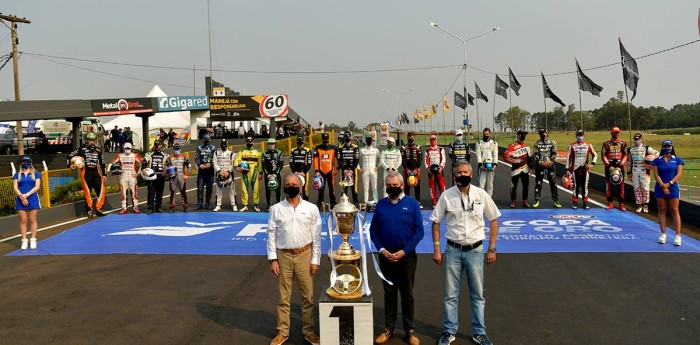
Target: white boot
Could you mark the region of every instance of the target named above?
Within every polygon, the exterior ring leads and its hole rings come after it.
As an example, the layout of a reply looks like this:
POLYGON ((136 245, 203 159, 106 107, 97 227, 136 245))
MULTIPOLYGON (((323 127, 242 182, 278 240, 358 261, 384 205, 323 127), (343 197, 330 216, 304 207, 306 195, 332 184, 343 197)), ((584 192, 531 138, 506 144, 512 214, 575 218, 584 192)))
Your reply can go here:
POLYGON ((26 239, 21 239, 21 248, 22 250, 26 250, 28 247, 28 240, 26 239))
POLYGON ((218 204, 213 210, 213 212, 218 212, 222 209, 221 208, 218 204))
POLYGON ((32 249, 36 249, 37 247, 37 242, 36 238, 32 238, 30 239, 29 248, 32 249))

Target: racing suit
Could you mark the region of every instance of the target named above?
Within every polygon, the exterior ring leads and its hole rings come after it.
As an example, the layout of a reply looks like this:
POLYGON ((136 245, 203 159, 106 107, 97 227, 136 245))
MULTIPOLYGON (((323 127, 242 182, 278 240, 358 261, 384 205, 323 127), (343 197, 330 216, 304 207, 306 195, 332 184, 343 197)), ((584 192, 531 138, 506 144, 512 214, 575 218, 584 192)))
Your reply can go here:
POLYGON ((360 166, 363 171, 362 176, 364 191, 364 199, 365 203, 369 204, 370 195, 369 193, 370 185, 371 183, 372 195, 372 204, 376 204, 378 200, 377 177, 377 161, 379 157, 379 150, 372 145, 360 149, 360 166))
POLYGON ((433 206, 437 203, 439 196, 443 193, 445 188, 444 173, 444 168, 446 161, 445 149, 436 145, 436 146, 427 147, 425 157, 425 167, 428 172, 432 200, 433 206), (439 166, 440 170, 435 172, 430 168, 435 165, 439 166))
POLYGON ((196 150, 195 155, 195 162, 198 168, 197 181, 197 202, 198 206, 201 206, 203 202, 204 189, 206 189, 205 201, 204 199, 206 208, 210 208, 210 201, 212 192, 214 172, 213 160, 216 150, 215 146, 211 144, 207 145, 199 145, 196 150), (199 166, 207 163, 208 167, 203 168, 199 166))
POLYGON ((341 177, 341 181, 344 179, 346 171, 349 170, 352 175, 353 185, 344 187, 343 189, 343 193, 347 193, 347 189, 350 188, 354 204, 359 202, 358 191, 357 185, 358 187, 357 169, 360 158, 360 153, 358 148, 355 144, 347 143, 338 148, 338 162, 342 173, 341 177))
POLYGON ((268 186, 268 182, 271 178, 275 178, 277 181, 277 189, 275 190, 276 202, 280 202, 281 192, 282 186, 281 173, 284 163, 284 157, 282 151, 277 149, 273 150, 269 149, 262 154, 262 163, 265 186, 264 184, 267 204, 268 208, 273 204, 271 200, 271 191, 268 186), (275 176, 270 176, 274 174, 275 176))
POLYGON ((505 161, 511 163, 511 176, 510 195, 512 203, 516 201, 516 194, 518 182, 520 180, 523 186, 522 195, 522 200, 527 203, 529 187, 529 170, 528 161, 531 155, 530 149, 525 142, 517 142, 510 144, 505 152, 504 151, 503 157, 505 161))
POLYGON ((573 174, 574 186, 574 192, 572 198, 573 202, 577 204, 579 194, 581 195, 584 204, 588 202, 589 169, 588 164, 595 165, 597 161, 597 154, 590 143, 586 142, 574 142, 569 145, 567 156, 566 166, 568 171, 573 174), (589 162, 589 154, 593 156, 589 162))
POLYGON ((176 193, 179 191, 184 211, 187 212, 186 176, 185 167, 189 170, 190 168, 190 162, 188 157, 184 154, 180 154, 178 155, 170 155, 166 160, 166 166, 173 166, 177 169, 177 173, 175 177, 170 178, 169 184, 170 196, 170 203, 171 211, 175 206, 175 201, 174 203, 176 193))
POLYGON ((253 200, 255 206, 259 205, 259 188, 257 184, 258 178, 262 164, 261 159, 262 155, 259 151, 253 148, 245 148, 240 151, 235 158, 234 162, 234 166, 238 166, 241 161, 246 161, 249 166, 249 172, 242 172, 242 194, 241 199, 243 207, 247 207, 248 203, 248 187, 252 188, 253 200))
POLYGON ((535 185, 534 196, 535 202, 540 200, 542 185, 544 177, 546 176, 549 182, 551 195, 554 202, 558 202, 558 189, 556 181, 556 174, 554 162, 557 156, 557 149, 556 142, 552 140, 543 140, 539 139, 533 146, 533 154, 535 166, 535 185), (552 162, 552 167, 545 167, 539 164, 543 162, 552 162))
POLYGON ((455 141, 449 145, 449 149, 448 154, 451 162, 452 172, 452 177, 453 185, 455 184, 454 177, 454 167, 455 163, 462 161, 470 162, 470 157, 469 148, 468 144, 463 141, 455 141))
POLYGON ((649 201, 650 170, 644 162, 647 155, 653 155, 658 156, 659 152, 655 150, 648 145, 640 144, 642 145, 633 145, 628 149, 629 156, 627 164, 628 174, 631 174, 633 188, 634 188, 635 201, 637 205, 647 205, 649 201))
POLYGON ((313 164, 312 160, 313 156, 311 150, 305 147, 301 146, 296 148, 291 152, 290 161, 290 168, 293 173, 303 173, 303 181, 302 198, 308 201, 308 191, 310 182, 308 172, 313 164))
POLYGON ((138 173, 141 169, 142 158, 138 154, 131 152, 130 154, 118 153, 110 164, 111 165, 119 163, 122 172, 120 178, 121 206, 123 210, 127 210, 127 204, 128 192, 131 191, 132 201, 132 207, 136 209, 138 204, 137 187, 137 179, 138 173))
POLYGON ((479 187, 483 189, 492 197, 493 191, 493 184, 495 176, 495 172, 494 169, 487 170, 484 166, 484 163, 492 163, 494 167, 498 165, 498 146, 496 141, 489 138, 488 142, 481 139, 476 143, 476 153, 478 169, 478 179, 479 187))
POLYGON ((142 169, 149 168, 153 170, 156 174, 156 179, 148 182, 148 187, 147 206, 149 210, 154 210, 152 209, 160 210, 162 204, 162 200, 165 178, 163 174, 166 162, 169 156, 161 151, 151 151, 145 154, 144 160, 141 166, 142 169))
MULTIPOLYGON (((380 164, 383 171, 382 181, 385 181, 386 176, 388 172, 393 171, 398 172, 399 166, 400 168, 402 164, 401 151, 398 147, 391 147, 393 148, 388 148, 382 151, 380 155, 380 164)), ((388 194, 384 190, 384 197, 388 197, 388 194)), ((406 181, 403 182, 406 183, 406 181)))
POLYGON ((335 206, 336 200, 334 189, 335 174, 336 168, 336 159, 337 149, 335 146, 328 144, 320 144, 314 148, 313 155, 313 161, 315 173, 319 173, 324 182, 323 187, 319 190, 317 202, 317 206, 322 210, 322 204, 324 196, 324 191, 327 187, 329 190, 329 196, 331 204, 331 208, 335 206))
POLYGON ((103 177, 106 176, 106 166, 103 157, 103 153, 101 149, 93 146, 91 147, 85 146, 69 154, 67 161, 67 166, 71 166, 70 159, 78 155, 84 159, 84 166, 80 172, 82 183, 82 188, 84 193, 86 210, 90 216, 94 210, 101 212, 104 204, 106 195, 103 177), (97 197, 95 204, 93 205, 91 190, 94 190, 97 197))
POLYGON ((413 172, 417 180, 417 184, 414 188, 415 198, 420 201, 420 167, 422 163, 423 155, 420 146, 414 143, 410 143, 402 148, 401 162, 403 167, 403 178, 405 183, 404 192, 406 195, 410 195, 410 187, 408 183, 409 172, 413 172))
POLYGON ((625 172, 624 170, 628 160, 626 142, 622 140, 611 140, 613 139, 603 142, 601 153, 602 160, 605 166, 606 190, 606 198, 609 203, 613 202, 613 197, 617 195, 620 205, 624 202, 625 195, 624 192, 624 178, 625 172), (613 184, 610 180, 611 175, 610 168, 621 168, 620 183, 618 185, 613 184))
POLYGON ((231 150, 224 150, 218 149, 215 154, 214 159, 214 169, 217 176, 222 170, 226 170, 229 172, 231 180, 227 187, 221 186, 218 182, 215 184, 216 206, 221 207, 224 188, 228 189, 229 196, 231 204, 235 212, 237 210, 236 203, 236 194, 234 180, 233 169, 236 156, 235 152, 231 150))

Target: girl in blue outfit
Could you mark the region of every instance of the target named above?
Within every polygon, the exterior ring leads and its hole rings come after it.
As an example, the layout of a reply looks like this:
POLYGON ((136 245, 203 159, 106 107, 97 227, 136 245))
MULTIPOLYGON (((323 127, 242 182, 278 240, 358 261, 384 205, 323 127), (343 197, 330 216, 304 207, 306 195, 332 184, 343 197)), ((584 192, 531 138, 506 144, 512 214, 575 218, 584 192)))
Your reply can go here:
POLYGON ((14 191, 17 196, 16 201, 16 208, 20 217, 21 245, 21 249, 27 249, 28 245, 30 249, 36 249, 37 218, 37 211, 40 207, 38 192, 41 186, 41 174, 34 169, 31 157, 27 156, 23 156, 20 160, 20 171, 13 175, 13 183, 14 191), (28 217, 30 222, 31 240, 27 241, 27 221, 28 217))
POLYGON ((658 242, 662 244, 666 243, 666 211, 669 210, 676 230, 676 234, 673 245, 677 246, 681 246, 681 218, 679 212, 679 207, 680 191, 678 181, 681 177, 684 161, 675 155, 675 151, 671 140, 664 140, 662 143, 661 156, 653 161, 653 169, 656 180, 654 195, 657 202, 659 221, 661 232, 658 242))

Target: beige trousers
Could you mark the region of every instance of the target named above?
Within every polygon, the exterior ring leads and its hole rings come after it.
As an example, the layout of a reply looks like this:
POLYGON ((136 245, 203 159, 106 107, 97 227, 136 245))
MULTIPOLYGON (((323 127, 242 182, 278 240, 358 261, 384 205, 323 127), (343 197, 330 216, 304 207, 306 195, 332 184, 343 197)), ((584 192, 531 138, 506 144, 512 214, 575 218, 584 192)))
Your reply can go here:
POLYGON ((313 282, 310 267, 312 254, 312 250, 310 249, 302 253, 297 255, 286 252, 282 250, 277 250, 277 256, 280 269, 279 283, 278 287, 279 293, 279 303, 277 308, 278 320, 277 328, 279 333, 289 335, 290 317, 290 304, 292 293, 292 285, 295 281, 301 295, 303 335, 307 335, 315 331, 315 326, 313 316, 313 310, 314 306, 313 297, 313 282))

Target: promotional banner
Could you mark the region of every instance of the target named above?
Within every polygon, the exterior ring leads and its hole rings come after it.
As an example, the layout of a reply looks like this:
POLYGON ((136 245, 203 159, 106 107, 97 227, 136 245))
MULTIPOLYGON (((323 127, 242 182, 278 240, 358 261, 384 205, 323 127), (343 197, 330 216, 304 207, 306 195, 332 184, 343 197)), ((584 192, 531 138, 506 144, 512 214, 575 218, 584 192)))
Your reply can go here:
POLYGON ((123 115, 129 114, 152 113, 154 112, 151 98, 134 98, 132 99, 114 99, 92 100, 91 103, 94 116, 100 116, 123 115))
POLYGON ((162 97, 158 98, 158 112, 178 111, 201 110, 205 110, 209 109, 209 98, 206 96, 175 96, 171 97, 162 97))
POLYGON ((381 123, 380 126, 380 138, 379 145, 384 146, 388 145, 387 144, 387 140, 390 134, 389 129, 389 123, 381 123))
MULTIPOLYGON (((147 216, 131 214, 121 216, 113 214, 95 220, 41 241, 36 250, 17 250, 7 255, 13 256, 34 255, 102 254, 178 254, 217 255, 266 255, 266 245, 268 213, 242 212, 191 212, 187 213, 157 214, 147 216)), ((684 237, 682 246, 673 246, 670 242, 664 245, 657 243, 659 232, 657 224, 632 213, 613 210, 594 209, 588 210, 514 210, 504 209, 499 220, 500 225, 496 246, 499 253, 602 252, 687 252, 700 253, 700 242, 688 236, 684 237)), ((428 254, 433 252, 431 233, 432 223, 429 219, 431 211, 423 211, 424 238, 417 247, 417 252, 428 254)), ((324 222, 322 230, 322 253, 328 253, 329 240, 325 221, 326 217, 322 214, 324 222)), ((354 248, 360 248, 358 230, 349 239, 354 248)), ((441 229, 441 247, 444 251, 446 244, 444 234, 446 229, 443 223, 441 229)), ((367 231, 371 222, 372 213, 368 213, 367 231)))
POLYGON ((210 116, 213 121, 226 121, 251 120, 262 117, 274 118, 275 117, 283 117, 287 115, 289 110, 288 98, 287 95, 258 95, 254 96, 210 97, 209 102, 210 116))

